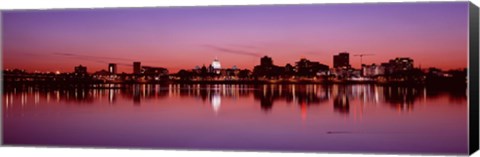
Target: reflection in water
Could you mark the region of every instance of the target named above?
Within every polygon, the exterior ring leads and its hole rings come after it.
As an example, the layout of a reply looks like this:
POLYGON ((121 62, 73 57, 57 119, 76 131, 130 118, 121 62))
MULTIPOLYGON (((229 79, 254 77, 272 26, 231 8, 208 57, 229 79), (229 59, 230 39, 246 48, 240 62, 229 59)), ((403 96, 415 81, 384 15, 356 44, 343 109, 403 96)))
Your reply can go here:
POLYGON ((335 111, 342 113, 344 113, 348 114, 349 112, 350 107, 349 102, 349 98, 346 91, 346 87, 345 86, 341 86, 343 87, 339 88, 339 92, 338 93, 336 97, 335 95, 334 106, 335 111))
POLYGON ((156 85, 142 84, 120 85, 105 84, 92 87, 52 88, 45 86, 4 87, 4 131, 5 143, 12 144, 94 146, 115 146, 155 148, 222 149, 260 150, 351 151, 369 151, 390 152, 395 149, 401 152, 436 152, 457 153, 466 151, 468 141, 467 130, 467 105, 466 89, 380 86, 374 85, 351 85, 283 84, 250 85, 166 84, 156 85), (370 140, 367 145, 363 139, 370 140))
POLYGON ((384 91, 385 100, 394 108, 398 110, 406 111, 410 111, 413 110, 413 106, 414 102, 418 99, 421 98, 422 90, 421 88, 416 88, 396 87, 397 88, 391 87, 387 87, 387 90, 384 91))
POLYGON ((352 107, 352 101, 359 101, 355 106, 355 114, 362 114, 365 105, 372 105, 387 104, 397 111, 412 111, 415 104, 419 101, 425 101, 429 98, 436 98, 443 95, 449 95, 449 100, 453 102, 462 102, 466 101, 466 89, 428 89, 424 87, 401 87, 369 85, 319 85, 315 84, 295 85, 277 85, 273 84, 257 85, 232 85, 218 84, 214 85, 204 84, 195 84, 191 85, 185 84, 152 85, 146 84, 134 84, 132 85, 104 85, 110 88, 102 88, 82 87, 59 89, 35 86, 13 87, 5 88, 5 104, 7 109, 12 105, 15 98, 19 97, 21 106, 28 103, 29 95, 33 95, 33 101, 37 104, 44 99, 49 103, 51 101, 70 103, 80 105, 92 103, 107 98, 109 104, 116 104, 118 96, 132 100, 134 105, 141 105, 142 101, 150 99, 160 99, 176 97, 193 97, 201 99, 204 102, 209 101, 213 111, 218 112, 220 108, 222 98, 231 99, 236 99, 253 95, 254 100, 259 101, 259 107, 264 111, 271 111, 277 101, 283 101, 289 104, 297 104, 303 112, 308 106, 315 105, 324 105, 332 99, 334 111, 343 114, 350 114, 352 107))
POLYGON ((288 103, 295 103, 299 105, 317 105, 327 101, 330 93, 330 87, 326 86, 316 85, 263 85, 259 86, 255 86, 253 94, 255 99, 260 101, 261 108, 266 111, 271 110, 276 100, 277 101, 285 101, 288 103))
POLYGON ((221 98, 219 93, 215 93, 212 97, 211 102, 212 107, 215 112, 219 112, 218 111, 220 108, 221 102, 221 98))

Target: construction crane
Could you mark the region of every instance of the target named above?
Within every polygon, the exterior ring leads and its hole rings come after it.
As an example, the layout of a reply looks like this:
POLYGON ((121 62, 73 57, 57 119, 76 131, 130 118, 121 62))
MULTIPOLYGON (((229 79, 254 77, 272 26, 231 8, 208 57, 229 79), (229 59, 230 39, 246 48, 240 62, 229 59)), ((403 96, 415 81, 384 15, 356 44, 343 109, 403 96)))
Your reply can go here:
POLYGON ((356 54, 353 56, 360 57, 360 68, 363 64, 363 57, 366 56, 372 56, 375 54, 356 54))

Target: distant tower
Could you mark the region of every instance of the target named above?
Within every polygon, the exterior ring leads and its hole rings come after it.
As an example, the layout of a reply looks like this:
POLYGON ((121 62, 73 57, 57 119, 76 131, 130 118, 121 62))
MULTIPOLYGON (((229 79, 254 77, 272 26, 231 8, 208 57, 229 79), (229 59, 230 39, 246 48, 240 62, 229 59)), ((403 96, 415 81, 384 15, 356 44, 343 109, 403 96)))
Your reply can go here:
POLYGON ((133 62, 133 73, 136 74, 140 74, 141 72, 141 62, 133 62))
POLYGON ((211 64, 214 69, 217 70, 221 69, 221 65, 219 60, 216 58, 215 58, 212 63, 213 64, 211 64))
POLYGON ((334 55, 333 60, 333 62, 334 68, 343 67, 350 67, 349 60, 349 53, 347 52, 344 52, 340 53, 338 55, 334 55))
POLYGON ((110 72, 112 74, 117 74, 117 65, 114 63, 110 63, 108 67, 108 72, 110 72))
POLYGON ((213 72, 217 74, 220 74, 221 70, 221 66, 220 62, 216 57, 211 64, 210 66, 211 66, 213 72))

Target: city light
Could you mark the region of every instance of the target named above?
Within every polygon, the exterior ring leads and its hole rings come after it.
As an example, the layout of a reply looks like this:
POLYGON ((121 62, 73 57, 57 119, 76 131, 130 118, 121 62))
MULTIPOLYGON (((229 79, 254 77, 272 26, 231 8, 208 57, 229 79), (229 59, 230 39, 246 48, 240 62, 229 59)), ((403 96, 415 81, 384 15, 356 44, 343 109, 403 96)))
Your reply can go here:
MULTIPOLYGON (((284 66, 275 65, 273 58, 266 56, 260 58, 260 64, 253 67, 253 69, 241 69, 236 66, 229 68, 222 68, 220 60, 216 58, 207 66, 192 66, 194 69, 182 69, 176 73, 169 73, 168 69, 162 67, 144 66, 139 61, 133 62, 133 73, 117 73, 117 64, 113 63, 108 64, 107 70, 102 70, 91 73, 87 71, 87 67, 82 65, 75 66, 72 73, 66 73, 62 76, 60 71, 55 71, 54 75, 50 75, 50 72, 44 73, 29 73, 24 70, 15 69, 11 70, 4 70, 5 77, 5 81, 10 82, 21 82, 25 81, 38 82, 66 82, 87 84, 108 83, 181 83, 189 82, 198 83, 264 83, 274 84, 289 83, 319 83, 323 84, 342 83, 363 83, 386 84, 426 84, 429 82, 439 82, 454 80, 455 82, 466 83, 466 69, 445 71, 436 68, 422 69, 414 67, 414 60, 407 57, 398 57, 382 63, 374 63, 370 65, 362 64, 360 69, 353 68, 350 63, 350 54, 346 51, 333 56, 333 67, 305 58, 301 58, 293 64, 288 63, 284 66)), ((359 54, 360 57, 369 56, 366 54, 359 54)))

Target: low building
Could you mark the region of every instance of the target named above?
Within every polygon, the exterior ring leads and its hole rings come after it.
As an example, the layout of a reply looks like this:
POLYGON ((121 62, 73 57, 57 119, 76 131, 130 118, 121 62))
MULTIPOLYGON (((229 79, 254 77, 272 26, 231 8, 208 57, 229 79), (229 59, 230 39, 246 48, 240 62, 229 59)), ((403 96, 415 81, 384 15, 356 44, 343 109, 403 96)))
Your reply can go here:
POLYGON ((92 74, 93 79, 98 80, 107 81, 111 81, 115 79, 116 79, 112 73, 106 70, 102 69, 102 70, 95 72, 92 74))
POLYGON ((313 77, 318 76, 327 75, 329 70, 329 66, 322 64, 318 62, 308 60, 304 58, 303 58, 299 60, 301 61, 296 62, 296 64, 295 68, 298 76, 305 77, 313 77))
POLYGON ((169 73, 169 72, 166 68, 160 67, 142 66, 141 70, 141 74, 145 77, 145 80, 159 80, 163 78, 167 78, 169 73))
POLYGON ((386 74, 393 74, 395 73, 408 71, 413 69, 414 65, 413 59, 408 58, 404 57, 405 58, 397 58, 389 60, 389 62, 387 63, 382 63, 381 66, 383 66, 386 74))
POLYGON ((386 74, 385 73, 385 67, 382 67, 384 66, 374 64, 368 65, 363 64, 362 67, 362 76, 367 77, 374 77, 382 75, 386 74))

